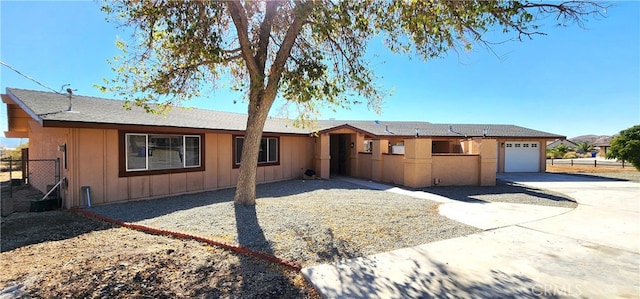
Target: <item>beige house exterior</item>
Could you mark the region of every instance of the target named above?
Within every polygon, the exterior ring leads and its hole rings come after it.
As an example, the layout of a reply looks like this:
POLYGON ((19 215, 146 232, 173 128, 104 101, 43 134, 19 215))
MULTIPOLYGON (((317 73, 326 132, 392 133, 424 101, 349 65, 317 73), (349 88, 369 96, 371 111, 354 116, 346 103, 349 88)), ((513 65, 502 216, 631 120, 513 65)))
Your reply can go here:
MULTIPOLYGON (((9 130, 4 135, 8 137, 29 138, 29 159, 60 159, 61 194, 64 208, 83 206, 83 187, 90 187, 92 205, 153 198, 236 187, 246 115, 207 110, 175 108, 164 117, 146 113, 140 109, 123 110, 121 101, 9 88, 1 98, 7 106, 9 130)), ((341 121, 319 121, 316 130, 294 128, 287 120, 270 118, 265 125, 257 174, 258 183, 271 182, 301 178, 306 170, 312 169, 320 179, 329 179, 333 176, 350 176, 380 182, 418 188, 434 186, 496 185, 496 173, 521 170, 544 172, 546 142, 563 136, 510 125, 453 125, 422 122, 341 121)), ((33 186, 44 191, 47 186, 33 186)))

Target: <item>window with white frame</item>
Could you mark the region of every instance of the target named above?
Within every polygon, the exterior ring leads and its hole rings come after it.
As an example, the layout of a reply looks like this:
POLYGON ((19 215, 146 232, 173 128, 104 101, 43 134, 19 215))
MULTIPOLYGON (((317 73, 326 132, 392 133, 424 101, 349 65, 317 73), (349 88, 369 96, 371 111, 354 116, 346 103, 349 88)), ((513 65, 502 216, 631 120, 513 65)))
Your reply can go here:
MULTIPOLYGON (((279 161, 279 137, 262 137, 260 145, 260 150, 258 156, 258 165, 263 164, 277 164, 279 161)), ((244 136, 235 136, 234 141, 234 165, 239 166, 241 162, 242 150, 244 142, 244 136)))
POLYGON ((125 134, 125 148, 126 172, 160 170, 188 168, 194 168, 201 167, 201 135, 153 134, 131 133, 125 134))

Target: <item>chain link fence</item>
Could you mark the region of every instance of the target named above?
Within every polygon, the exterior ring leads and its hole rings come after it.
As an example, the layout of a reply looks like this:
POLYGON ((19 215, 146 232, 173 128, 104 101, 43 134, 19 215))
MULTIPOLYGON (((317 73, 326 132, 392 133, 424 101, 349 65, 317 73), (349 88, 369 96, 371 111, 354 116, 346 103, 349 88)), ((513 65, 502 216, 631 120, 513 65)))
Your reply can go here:
MULTIPOLYGON (((41 159, 17 160, 10 158, 3 158, 0 162, 0 168, 1 172, 0 179, 2 183, 2 190, 3 196, 7 195, 13 197, 13 187, 18 186, 27 185, 43 193, 47 193, 60 179, 60 163, 59 159, 41 159)), ((53 193, 60 199, 60 187, 53 193)))

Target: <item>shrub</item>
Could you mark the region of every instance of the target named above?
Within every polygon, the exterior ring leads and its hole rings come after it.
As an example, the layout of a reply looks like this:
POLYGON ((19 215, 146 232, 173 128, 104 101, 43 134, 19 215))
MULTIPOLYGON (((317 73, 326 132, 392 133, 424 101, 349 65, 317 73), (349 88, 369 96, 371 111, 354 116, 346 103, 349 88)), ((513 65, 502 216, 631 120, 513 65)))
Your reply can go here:
POLYGON ((581 142, 577 144, 577 152, 581 154, 592 154, 590 153, 594 150, 594 146, 586 142, 581 142))
POLYGON ((576 152, 568 152, 561 158, 566 159, 573 159, 577 158, 576 152))
POLYGON ((575 155, 579 158, 591 158, 592 156, 593 155, 589 152, 590 153, 578 153, 575 155))
POLYGON ((636 169, 640 170, 640 125, 637 125, 621 131, 619 136, 615 137, 610 143, 611 147, 610 151, 605 156, 609 159, 615 158, 621 160, 625 160, 631 162, 636 169))
POLYGON ((564 153, 554 150, 547 150, 546 155, 547 158, 550 159, 561 159, 564 154, 564 153))

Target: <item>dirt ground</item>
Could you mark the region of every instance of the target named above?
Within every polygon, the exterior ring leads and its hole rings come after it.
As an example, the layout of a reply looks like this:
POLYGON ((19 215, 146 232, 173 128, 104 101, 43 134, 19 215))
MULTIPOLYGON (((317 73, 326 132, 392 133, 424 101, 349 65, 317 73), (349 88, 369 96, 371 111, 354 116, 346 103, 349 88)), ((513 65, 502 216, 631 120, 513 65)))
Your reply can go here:
POLYGON ((0 297, 7 295, 11 298, 320 298, 317 293, 298 271, 250 257, 200 243, 147 234, 97 221, 66 211, 53 211, 38 213, 15 213, 2 219, 1 229, 0 278, 0 297))
MULTIPOLYGON (((0 237, 0 297, 17 298, 321 298, 298 271, 251 257, 200 243, 153 235, 115 226, 81 216, 69 211, 52 211, 39 213, 16 213, 1 218, 0 237)), ((640 172, 632 168, 619 169, 570 166, 548 166, 548 172, 596 174, 602 171, 609 175, 640 181, 640 172)))
POLYGON ((9 180, 10 178, 17 179, 22 178, 22 172, 20 171, 13 171, 10 173, 7 171, 3 171, 1 172, 0 173, 0 182, 10 181, 9 180))
POLYGON ((602 166, 595 167, 591 166, 565 165, 547 165, 546 170, 551 173, 563 173, 585 175, 605 177, 615 179, 627 180, 629 181, 640 182, 640 171, 631 166, 623 168, 619 167, 600 167, 602 166))
POLYGON ((571 173, 628 173, 639 172, 634 167, 630 165, 624 168, 616 167, 598 166, 598 167, 579 165, 573 165, 575 166, 567 165, 546 165, 547 172, 560 173, 558 172, 571 173))

